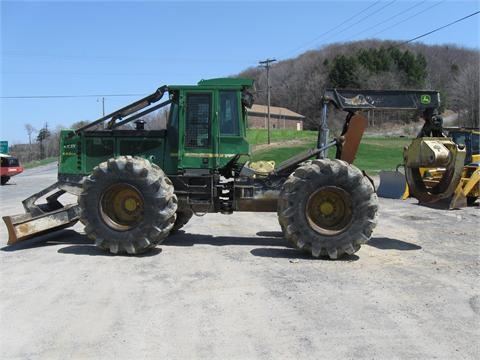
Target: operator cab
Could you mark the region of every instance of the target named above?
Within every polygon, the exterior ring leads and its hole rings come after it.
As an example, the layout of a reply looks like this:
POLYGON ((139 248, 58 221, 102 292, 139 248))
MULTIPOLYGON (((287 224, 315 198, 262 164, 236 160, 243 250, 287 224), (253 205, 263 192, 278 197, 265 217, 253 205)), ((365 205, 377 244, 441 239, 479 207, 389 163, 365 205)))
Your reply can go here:
POLYGON ((456 128, 446 128, 449 137, 451 137, 454 142, 459 145, 464 145, 466 150, 465 165, 478 161, 474 155, 480 154, 480 133, 478 129, 456 128))
POLYGON ((177 168, 180 172, 189 169, 204 169, 205 173, 225 167, 228 163, 242 155, 249 155, 249 146, 246 138, 247 116, 246 107, 250 107, 253 103, 253 95, 247 90, 253 86, 253 81, 249 79, 213 79, 200 81, 197 86, 169 86, 169 91, 172 101, 168 127, 171 155, 177 158, 177 168))

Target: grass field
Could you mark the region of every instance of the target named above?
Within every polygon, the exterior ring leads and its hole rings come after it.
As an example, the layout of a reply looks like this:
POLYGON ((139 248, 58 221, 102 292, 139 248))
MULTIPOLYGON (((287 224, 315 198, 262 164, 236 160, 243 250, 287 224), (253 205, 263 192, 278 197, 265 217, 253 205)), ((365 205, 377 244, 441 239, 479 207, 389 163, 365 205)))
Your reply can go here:
POLYGON ((403 150, 404 146, 409 145, 412 140, 411 138, 389 137, 364 137, 362 142, 360 145, 354 164, 361 169, 373 173, 377 173, 381 170, 392 170, 396 168, 396 166, 403 163, 403 150))
MULTIPOLYGON (((282 142, 288 140, 293 140, 310 141, 314 142, 317 138, 317 132, 311 131, 300 131, 281 129, 276 130, 272 130, 270 133, 270 137, 271 143, 282 142)), ((248 142, 252 145, 267 144, 267 131, 263 129, 247 129, 247 136, 248 142)))
MULTIPOLYGON (((251 158, 252 161, 265 160, 274 160, 278 164, 292 156, 311 148, 315 147, 317 138, 317 132, 313 131, 295 131, 283 130, 279 131, 275 130, 271 131, 271 147, 259 146, 259 144, 265 144, 267 137, 266 130, 258 129, 249 129, 247 136, 253 147, 253 152, 251 158), (291 142, 292 138, 297 141, 291 142)), ((399 137, 376 137, 364 136, 360 145, 354 164, 361 169, 373 174, 377 173, 381 170, 392 170, 403 161, 403 147, 411 142, 411 138, 399 137)), ((330 149, 329 154, 332 159, 335 155, 335 149, 330 149)))

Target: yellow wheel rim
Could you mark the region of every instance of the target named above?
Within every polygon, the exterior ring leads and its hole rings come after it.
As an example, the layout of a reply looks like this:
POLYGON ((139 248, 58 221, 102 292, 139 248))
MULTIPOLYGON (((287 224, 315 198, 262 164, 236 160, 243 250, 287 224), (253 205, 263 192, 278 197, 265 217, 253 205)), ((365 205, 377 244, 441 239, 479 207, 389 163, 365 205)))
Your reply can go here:
POLYGON ((143 217, 144 211, 144 201, 142 195, 134 186, 123 183, 111 185, 104 193, 100 202, 100 211, 102 219, 107 225, 116 230, 121 231, 129 230, 137 226, 143 217))
POLYGON ((306 217, 308 222, 312 229, 321 234, 328 235, 335 235, 341 233, 348 227, 352 220, 352 208, 349 194, 341 188, 331 186, 327 187, 322 187, 310 195, 306 205, 306 217))

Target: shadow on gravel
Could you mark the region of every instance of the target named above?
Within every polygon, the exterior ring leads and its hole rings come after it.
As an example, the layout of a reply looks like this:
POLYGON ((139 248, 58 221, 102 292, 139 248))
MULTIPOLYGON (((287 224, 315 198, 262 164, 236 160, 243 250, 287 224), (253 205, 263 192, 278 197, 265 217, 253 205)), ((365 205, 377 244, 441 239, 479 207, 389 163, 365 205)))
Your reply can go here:
POLYGON ((382 250, 399 250, 404 251, 419 250, 423 248, 415 244, 410 243, 395 239, 387 238, 372 238, 365 244, 382 250))
POLYGON ((420 207, 425 207, 430 209, 446 211, 447 212, 455 211, 460 211, 462 210, 457 208, 455 209, 449 209, 450 202, 449 199, 444 199, 431 203, 423 203, 419 202, 415 204, 420 207))
MULTIPOLYGON (((160 246, 193 246, 199 244, 203 245, 222 246, 236 245, 237 246, 261 246, 261 248, 254 249, 250 251, 251 255, 262 257, 294 259, 315 260, 331 260, 327 257, 314 258, 308 254, 296 249, 284 238, 281 232, 258 232, 256 237, 243 237, 221 236, 206 235, 185 233, 184 231, 178 231, 167 238, 160 246), (280 248, 269 248, 266 246, 274 246, 280 248)), ((40 247, 59 245, 70 245, 56 251, 61 254, 65 254, 112 257, 115 256, 132 256, 127 254, 115 255, 94 246, 93 241, 89 240, 85 235, 80 234, 73 230, 59 230, 57 232, 26 240, 13 245, 0 248, 0 251, 11 252, 40 247)), ((370 240, 368 245, 383 249, 413 250, 422 249, 419 246, 398 240, 386 238, 375 238, 370 240)), ((161 248, 157 247, 146 253, 133 256, 141 258, 155 256, 162 252, 161 248)), ((345 256, 335 261, 355 261, 359 259, 358 255, 345 256)))
POLYGON ((49 246, 66 244, 85 245, 90 245, 94 243, 85 236, 76 232, 77 231, 71 230, 59 230, 53 233, 47 234, 30 239, 25 240, 11 245, 0 248, 1 251, 10 252, 34 248, 41 247, 49 246))
POLYGON ((324 256, 319 258, 315 258, 310 255, 309 254, 296 249, 259 248, 257 249, 253 249, 251 252, 252 255, 262 257, 279 258, 294 259, 298 259, 314 261, 328 260, 329 261, 345 261, 350 262, 359 260, 359 257, 356 255, 350 255, 342 257, 336 260, 331 260, 328 256, 324 256))
MULTIPOLYGON (((237 237, 219 236, 192 234, 180 231, 170 236, 160 245, 165 246, 193 246, 197 244, 217 246, 239 245, 240 246, 274 246, 277 248, 271 248, 263 247, 251 250, 250 253, 255 256, 262 257, 310 260, 331 260, 327 257, 321 257, 318 259, 313 257, 307 253, 294 248, 288 241, 284 239, 282 232, 258 232, 256 235, 260 237, 237 237)), ((355 261, 360 258, 355 255, 347 256, 335 261, 355 261)))
MULTIPOLYGON (((93 241, 73 230, 63 230, 19 242, 18 243, 0 248, 0 251, 11 252, 41 247, 60 245, 71 245, 66 247, 61 248, 57 252, 63 254, 67 254, 97 256, 132 256, 130 255, 115 255, 94 246, 93 241)), ((239 237, 219 236, 192 234, 182 231, 178 231, 167 238, 161 245, 164 246, 193 246, 197 244, 203 244, 215 246, 241 245, 252 246, 278 246, 286 248, 293 248, 285 239, 284 240, 281 232, 261 232, 257 234, 261 237, 239 237)), ((155 248, 147 253, 133 256, 137 257, 148 257, 157 255, 161 253, 161 248, 155 248)))
MULTIPOLYGON (((104 256, 108 257, 113 256, 133 256, 128 254, 116 255, 112 254, 109 252, 96 247, 93 241, 89 239, 84 235, 70 229, 66 230, 59 230, 53 233, 48 234, 25 240, 12 245, 0 248, 1 251, 7 252, 11 252, 35 248, 52 246, 57 245, 69 245, 58 250, 57 252, 63 254, 85 255, 94 256, 104 256)), ((148 257, 160 254, 162 250, 160 248, 156 248, 144 254, 134 255, 136 257, 148 257)))
MULTIPOLYGON (((282 237, 271 237, 269 236, 275 233, 269 231, 267 237, 243 237, 223 236, 203 235, 186 233, 182 231, 179 231, 171 235, 161 244, 167 246, 192 246, 200 244, 204 245, 221 246, 235 245, 266 246, 276 246, 292 248, 292 246, 282 237)), ((268 232, 264 232, 265 235, 268 232)))
POLYGON ((280 231, 261 231, 256 233, 257 236, 266 237, 272 237, 283 238, 283 233, 280 231))
POLYGON ((116 257, 128 257, 141 258, 155 256, 161 253, 162 249, 157 247, 143 254, 134 255, 124 254, 113 254, 105 250, 103 250, 94 246, 89 246, 81 245, 83 246, 76 245, 72 245, 74 246, 69 246, 58 250, 58 253, 64 254, 83 255, 93 256, 116 257))

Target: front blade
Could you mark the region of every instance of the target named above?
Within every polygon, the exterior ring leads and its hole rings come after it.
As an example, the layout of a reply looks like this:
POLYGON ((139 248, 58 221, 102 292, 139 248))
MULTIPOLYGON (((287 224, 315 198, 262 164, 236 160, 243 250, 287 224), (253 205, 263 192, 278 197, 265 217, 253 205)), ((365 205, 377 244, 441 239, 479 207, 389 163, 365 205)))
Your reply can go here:
POLYGON ((29 213, 9 216, 4 216, 3 219, 8 229, 9 237, 7 244, 11 245, 35 236, 41 235, 65 228, 72 226, 79 220, 79 206, 75 204, 71 204, 54 211, 45 213, 37 216, 33 216, 29 213))

